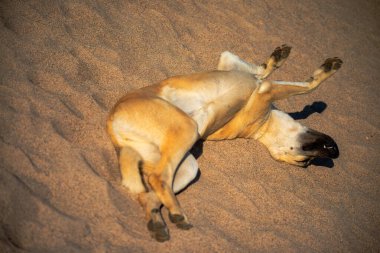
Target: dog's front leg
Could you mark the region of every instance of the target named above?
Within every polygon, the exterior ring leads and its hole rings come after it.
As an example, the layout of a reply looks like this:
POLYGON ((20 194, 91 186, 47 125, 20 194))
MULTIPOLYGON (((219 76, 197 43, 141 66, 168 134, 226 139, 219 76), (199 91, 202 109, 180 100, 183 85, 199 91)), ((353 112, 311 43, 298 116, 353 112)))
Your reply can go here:
POLYGON ((324 81, 335 73, 341 66, 343 62, 339 58, 335 57, 336 58, 330 58, 325 60, 321 67, 316 70, 311 78, 304 82, 275 81, 270 82, 266 81, 260 86, 263 87, 259 89, 259 93, 269 93, 273 100, 278 100, 287 98, 294 95, 298 95, 308 93, 314 90, 324 81))
POLYGON ((261 80, 266 78, 276 69, 280 67, 290 54, 291 48, 285 44, 276 48, 266 62, 260 65, 256 65, 245 61, 230 52, 226 51, 221 54, 217 68, 218 70, 227 71, 235 70, 250 73, 256 76, 256 78, 261 80))

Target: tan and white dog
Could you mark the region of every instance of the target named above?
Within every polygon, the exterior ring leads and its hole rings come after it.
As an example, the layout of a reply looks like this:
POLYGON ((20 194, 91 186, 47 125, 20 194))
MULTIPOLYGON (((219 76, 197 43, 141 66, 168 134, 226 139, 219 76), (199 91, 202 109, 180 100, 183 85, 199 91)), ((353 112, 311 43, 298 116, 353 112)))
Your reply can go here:
POLYGON ((198 166, 195 158, 189 151, 197 140, 222 140, 238 138, 256 139, 265 145, 274 159, 300 166, 306 166, 316 157, 337 158, 339 153, 337 146, 331 137, 308 128, 297 122, 287 114, 274 108, 271 102, 295 95, 311 92, 341 67, 342 61, 337 58, 329 58, 316 70, 311 78, 304 82, 264 81, 267 76, 284 62, 290 53, 290 46, 284 45, 275 49, 267 62, 258 66, 244 61, 237 56, 229 52, 222 53, 216 71, 172 77, 157 84, 132 91, 120 99, 110 113, 107 123, 107 130, 115 146, 119 152, 119 160, 122 177, 122 184, 137 198, 146 211, 149 232, 158 241, 165 241, 169 239, 169 233, 160 211, 162 203, 169 211, 169 218, 178 228, 187 229, 192 227, 177 200, 175 194, 185 188, 198 174, 198 166))

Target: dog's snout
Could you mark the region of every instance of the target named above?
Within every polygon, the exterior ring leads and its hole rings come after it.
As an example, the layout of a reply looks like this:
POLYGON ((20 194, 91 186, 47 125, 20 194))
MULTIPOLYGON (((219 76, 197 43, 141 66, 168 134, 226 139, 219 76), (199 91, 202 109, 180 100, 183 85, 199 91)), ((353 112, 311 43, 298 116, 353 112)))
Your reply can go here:
POLYGON ((325 144, 324 145, 323 147, 325 151, 328 155, 326 155, 330 158, 334 158, 332 159, 338 158, 339 154, 339 150, 337 144, 331 139, 332 141, 325 144))
POLYGON ((318 132, 313 130, 309 130, 303 137, 303 141, 302 150, 310 154, 315 157, 323 157, 335 159, 339 156, 339 150, 337 145, 335 141, 329 136, 318 132))

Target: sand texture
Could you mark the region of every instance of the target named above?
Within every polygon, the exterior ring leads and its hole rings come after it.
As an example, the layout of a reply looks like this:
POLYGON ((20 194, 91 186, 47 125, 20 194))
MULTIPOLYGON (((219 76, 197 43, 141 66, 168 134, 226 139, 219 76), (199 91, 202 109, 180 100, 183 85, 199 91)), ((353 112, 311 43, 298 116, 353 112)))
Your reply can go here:
POLYGON ((37 1, 1 0, 0 5, 0 252, 286 252, 380 252, 380 110, 379 106, 380 86, 380 2, 347 0, 261 1, 86 1, 37 1), (250 62, 263 63, 275 47, 285 43, 294 47, 288 61, 271 76, 270 80, 303 81, 328 57, 339 56, 344 62, 342 69, 313 93, 279 102, 277 106, 296 117, 307 126, 332 136, 340 146, 340 159, 303 169, 274 161, 264 146, 252 140, 239 139, 230 141, 204 143, 202 156, 198 160, 201 172, 200 179, 177 197, 194 227, 188 231, 181 231, 169 223, 171 241, 159 244, 150 238, 142 209, 121 187, 116 154, 105 130, 105 122, 108 112, 119 97, 130 90, 148 85, 174 75, 192 73, 215 69, 220 53, 228 49, 250 62))

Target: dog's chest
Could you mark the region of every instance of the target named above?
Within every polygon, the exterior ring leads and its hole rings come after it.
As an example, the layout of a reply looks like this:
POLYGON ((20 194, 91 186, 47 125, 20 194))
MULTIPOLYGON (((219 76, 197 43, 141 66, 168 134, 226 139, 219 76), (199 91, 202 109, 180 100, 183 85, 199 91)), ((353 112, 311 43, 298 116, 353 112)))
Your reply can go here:
POLYGON ((158 95, 172 104, 179 108, 195 120, 198 125, 199 134, 202 136, 212 133, 224 125, 233 118, 236 113, 242 108, 253 91, 256 87, 251 84, 228 82, 230 80, 222 80, 222 81, 198 83, 194 83, 192 87, 186 89, 172 85, 163 87, 158 95))

